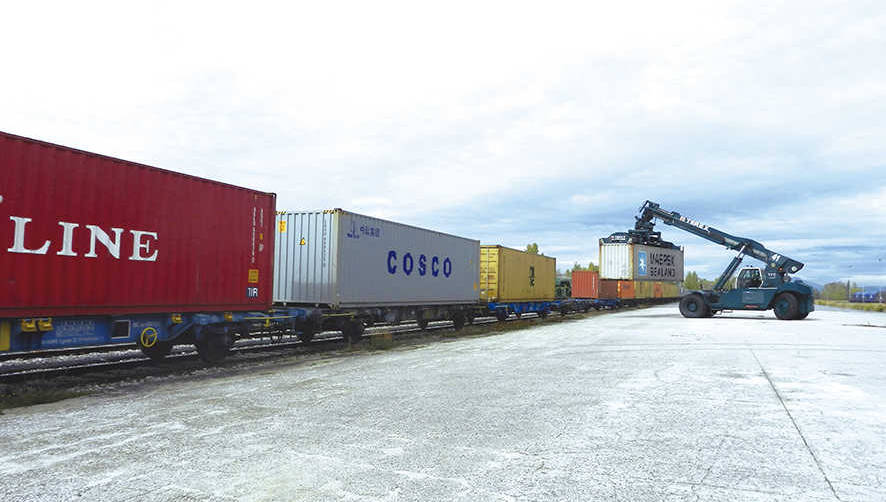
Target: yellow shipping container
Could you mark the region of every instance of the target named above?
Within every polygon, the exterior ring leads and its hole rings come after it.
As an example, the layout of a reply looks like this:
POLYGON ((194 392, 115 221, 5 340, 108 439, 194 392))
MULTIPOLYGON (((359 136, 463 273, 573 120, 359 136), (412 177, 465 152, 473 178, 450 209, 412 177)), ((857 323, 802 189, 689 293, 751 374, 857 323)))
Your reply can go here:
POLYGON ((635 281, 635 294, 634 298, 639 299, 655 298, 655 282, 651 281, 635 281))
POLYGON ((680 287, 680 283, 670 282, 662 282, 662 298, 678 298, 681 296, 680 287))
POLYGON ((484 302, 514 302, 555 300, 556 258, 527 253, 498 245, 480 245, 480 299, 484 302))
POLYGON ((680 297, 680 283, 659 281, 634 281, 635 295, 633 298, 640 299, 665 298, 676 298, 680 297))

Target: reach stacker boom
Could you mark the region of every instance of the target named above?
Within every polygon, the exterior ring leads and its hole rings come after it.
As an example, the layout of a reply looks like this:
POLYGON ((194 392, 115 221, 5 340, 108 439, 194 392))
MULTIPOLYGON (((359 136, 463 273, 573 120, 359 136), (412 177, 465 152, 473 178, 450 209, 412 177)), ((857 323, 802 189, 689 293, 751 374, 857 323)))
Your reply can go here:
POLYGON ((773 309, 777 318, 784 320, 798 320, 806 318, 814 309, 813 289, 799 280, 792 280, 789 275, 798 272, 804 264, 768 249, 758 242, 748 238, 737 237, 683 216, 678 213, 662 209, 659 204, 647 200, 641 208, 634 229, 628 231, 629 239, 635 243, 651 245, 663 245, 660 232, 654 231, 654 219, 658 218, 662 222, 739 252, 715 283, 712 290, 692 291, 682 297, 679 308, 682 315, 689 318, 710 317, 723 310, 764 310, 773 309), (738 274, 734 288, 729 288, 729 283, 745 256, 756 258, 765 264, 765 268, 745 267, 738 274))

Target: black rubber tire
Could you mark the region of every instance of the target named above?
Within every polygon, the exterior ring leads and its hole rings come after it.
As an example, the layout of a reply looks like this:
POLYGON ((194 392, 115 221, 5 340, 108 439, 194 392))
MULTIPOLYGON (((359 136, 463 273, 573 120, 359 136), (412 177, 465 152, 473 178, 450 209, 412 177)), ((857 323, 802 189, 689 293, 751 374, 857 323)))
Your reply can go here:
POLYGON ((508 312, 507 311, 502 309, 498 309, 496 312, 496 317, 500 322, 504 322, 509 316, 508 312))
POLYGON ((464 313, 455 313, 452 318, 453 324, 456 331, 463 329, 465 324, 466 319, 464 313))
POLYGON ((173 347, 173 343, 168 341, 159 341, 151 347, 142 346, 139 342, 139 347, 143 354, 148 357, 153 361, 161 361, 170 354, 173 347))
POLYGON ((703 297, 698 294, 691 294, 683 297, 680 302, 679 307, 680 313, 687 318, 698 318, 707 317, 710 312, 710 310, 705 303, 703 297))
POLYGON ((794 319, 797 320, 802 320, 806 318, 809 314, 809 312, 805 312, 800 314, 794 319))
POLYGON ((418 319, 417 322, 418 327, 422 330, 426 330, 429 323, 429 321, 425 319, 418 319))
POLYGON ((785 292, 778 295, 773 302, 773 309, 777 318, 781 320, 796 320, 799 314, 799 303, 796 296, 787 292, 785 292))

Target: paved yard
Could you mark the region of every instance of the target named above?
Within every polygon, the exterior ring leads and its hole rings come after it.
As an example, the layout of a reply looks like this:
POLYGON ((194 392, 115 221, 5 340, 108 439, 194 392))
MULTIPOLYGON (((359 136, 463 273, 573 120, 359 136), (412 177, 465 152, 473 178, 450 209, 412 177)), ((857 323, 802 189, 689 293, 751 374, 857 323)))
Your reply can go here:
POLYGON ((772 315, 738 313, 712 319, 684 320, 672 305, 540 326, 506 334, 311 361, 301 359, 247 371, 209 370, 204 375, 147 383, 97 395, 7 411, 0 420, 0 500, 359 500, 886 500, 886 314, 820 310, 800 322, 776 321, 772 315))

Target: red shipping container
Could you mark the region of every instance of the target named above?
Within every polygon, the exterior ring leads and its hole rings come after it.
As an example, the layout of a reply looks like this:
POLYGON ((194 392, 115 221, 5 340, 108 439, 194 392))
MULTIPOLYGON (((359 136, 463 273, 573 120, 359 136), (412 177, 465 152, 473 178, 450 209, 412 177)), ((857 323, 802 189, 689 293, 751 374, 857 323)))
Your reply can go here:
POLYGON ((605 299, 635 299, 635 286, 634 281, 607 279, 599 279, 599 286, 600 298, 605 299))
POLYGON ((572 272, 572 298, 593 299, 599 298, 599 276, 598 272, 592 271, 583 271, 577 270, 572 272))
POLYGON ((265 310, 271 305, 275 195, 251 190, 0 132, 0 275, 5 280, 0 292, 0 317, 24 317, 212 311, 265 310))
POLYGON ((598 287, 599 293, 599 298, 604 299, 618 299, 618 280, 606 279, 600 279, 598 287))

